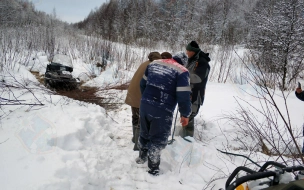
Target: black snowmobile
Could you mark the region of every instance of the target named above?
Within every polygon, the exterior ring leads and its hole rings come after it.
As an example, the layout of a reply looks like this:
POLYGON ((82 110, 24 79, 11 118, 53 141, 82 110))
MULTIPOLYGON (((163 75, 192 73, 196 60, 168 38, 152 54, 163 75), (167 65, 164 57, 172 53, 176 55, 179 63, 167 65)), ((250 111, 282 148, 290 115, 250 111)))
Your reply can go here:
POLYGON ((249 168, 242 166, 236 168, 229 177, 226 182, 225 186, 225 190, 258 190, 256 189, 263 190, 304 190, 304 165, 288 167, 282 164, 273 161, 269 161, 264 164, 257 172, 249 168), (246 172, 247 175, 237 178, 236 177, 241 172, 246 172), (272 167, 276 169, 272 170, 266 168, 272 167), (290 176, 290 178, 286 178, 286 174, 290 176), (236 179, 233 183, 232 181, 235 177, 236 179))
POLYGON ((79 84, 79 80, 72 77, 73 68, 68 66, 63 65, 59 63, 55 63, 53 62, 49 64, 48 64, 46 69, 44 81, 46 87, 59 88, 61 87, 71 89, 77 88, 79 84))

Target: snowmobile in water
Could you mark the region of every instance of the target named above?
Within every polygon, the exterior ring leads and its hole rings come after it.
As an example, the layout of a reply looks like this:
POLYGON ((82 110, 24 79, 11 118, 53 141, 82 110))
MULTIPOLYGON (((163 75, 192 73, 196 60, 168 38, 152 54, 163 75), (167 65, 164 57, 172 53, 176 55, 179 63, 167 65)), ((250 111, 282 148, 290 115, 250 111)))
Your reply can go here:
POLYGON ((251 169, 243 166, 237 167, 232 173, 227 180, 225 186, 225 190, 304 190, 304 165, 288 167, 284 165, 277 162, 271 161, 267 161, 257 172, 251 169), (239 172, 246 172, 247 175, 237 178, 239 172), (266 169, 270 166, 272 166, 276 169, 272 170, 266 169), (236 178, 233 182, 231 181, 236 178))

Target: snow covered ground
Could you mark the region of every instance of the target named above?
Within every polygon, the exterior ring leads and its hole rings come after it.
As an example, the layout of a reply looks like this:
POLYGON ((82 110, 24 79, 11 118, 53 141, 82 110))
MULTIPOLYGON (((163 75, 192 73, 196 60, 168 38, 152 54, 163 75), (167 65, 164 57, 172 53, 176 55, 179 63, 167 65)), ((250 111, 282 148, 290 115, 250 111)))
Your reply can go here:
MULTIPOLYGON (((254 105, 257 100, 243 92, 252 90, 249 85, 223 84, 208 82, 205 101, 196 119, 196 124, 198 131, 196 140, 190 137, 191 143, 175 135, 176 141, 162 152, 160 170, 161 175, 157 177, 150 176, 147 172, 147 164, 141 165, 136 164, 134 160, 138 156, 138 152, 133 152, 131 114, 131 108, 124 104, 117 110, 108 111, 97 105, 81 102, 57 95, 47 94, 43 85, 36 89, 38 81, 22 66, 18 71, 14 70, 14 76, 22 76, 28 88, 35 88, 34 94, 22 89, 16 88, 9 92, 4 90, 0 97, 10 99, 15 97, 27 103, 37 103, 37 97, 44 106, 1 106, 0 145, 0 179, 1 189, 6 190, 21 189, 26 190, 69 189, 104 190, 163 189, 215 189, 224 188, 226 180, 230 173, 238 166, 249 164, 245 158, 229 156, 221 153, 216 149, 225 150, 240 154, 248 155, 251 153, 241 150, 238 142, 234 140, 237 129, 226 120, 222 118, 223 114, 235 112, 237 106, 235 97, 241 97, 254 105)), ((301 129, 303 119, 302 104, 292 93, 288 99, 293 124, 301 129)), ((251 154, 251 159, 256 161, 275 160, 261 153, 251 154)), ((117 95, 115 102, 123 102, 127 91, 112 89, 117 95)), ((107 76, 112 76, 109 70, 89 84, 101 84, 107 76)), ((177 121, 177 129, 181 128, 177 121)), ((42 55, 39 60, 44 60, 42 55)), ((251 163, 250 167, 255 168, 251 163)))

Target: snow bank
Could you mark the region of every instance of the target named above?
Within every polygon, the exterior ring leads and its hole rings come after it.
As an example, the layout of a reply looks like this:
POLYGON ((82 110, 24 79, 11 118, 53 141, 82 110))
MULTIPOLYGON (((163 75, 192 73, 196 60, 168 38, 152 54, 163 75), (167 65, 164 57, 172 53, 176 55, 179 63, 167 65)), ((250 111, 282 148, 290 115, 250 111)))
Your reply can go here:
MULTIPOLYGON (((161 175, 157 177, 149 176, 147 164, 139 165, 134 162, 139 152, 133 152, 131 114, 130 106, 122 105, 118 110, 107 112, 97 105, 84 103, 59 96, 51 95, 42 102, 46 105, 38 109, 30 109, 26 106, 20 107, 1 120, 0 144, 0 150, 3 154, 0 159, 2 189, 119 189, 208 189, 212 187, 216 189, 223 187, 228 176, 237 166, 249 164, 244 158, 228 156, 217 151, 217 149, 224 150, 228 147, 238 147, 238 143, 232 139, 236 129, 232 126, 226 125, 225 121, 217 120, 220 114, 235 110, 235 101, 234 96, 243 95, 240 91, 236 91, 234 85, 229 85, 213 83, 209 83, 205 103, 197 117, 196 123, 202 137, 202 141, 195 140, 190 138, 191 143, 175 135, 175 141, 172 145, 168 145, 162 152, 160 170, 161 175), (225 91, 225 97, 221 93, 225 91)), ((299 125, 303 115, 296 110, 301 108, 297 99, 290 97, 290 104, 295 106, 292 115, 299 118, 299 125)), ((269 159, 269 157, 257 152, 250 157, 254 160, 258 160, 262 158, 269 159)), ((231 152, 247 155, 251 153, 239 150, 231 152)))

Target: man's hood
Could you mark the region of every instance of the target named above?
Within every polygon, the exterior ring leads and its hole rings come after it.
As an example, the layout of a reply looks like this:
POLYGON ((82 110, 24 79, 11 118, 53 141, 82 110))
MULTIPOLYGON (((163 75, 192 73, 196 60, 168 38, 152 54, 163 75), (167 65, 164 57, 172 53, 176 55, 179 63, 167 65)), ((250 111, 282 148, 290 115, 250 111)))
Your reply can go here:
POLYGON ((202 50, 201 53, 202 57, 204 57, 209 63, 210 61, 209 53, 204 53, 202 50))

